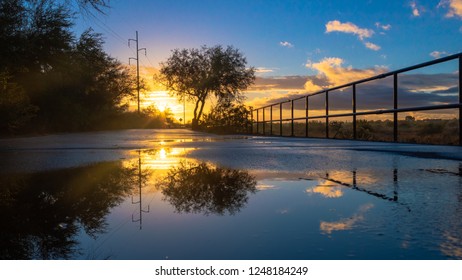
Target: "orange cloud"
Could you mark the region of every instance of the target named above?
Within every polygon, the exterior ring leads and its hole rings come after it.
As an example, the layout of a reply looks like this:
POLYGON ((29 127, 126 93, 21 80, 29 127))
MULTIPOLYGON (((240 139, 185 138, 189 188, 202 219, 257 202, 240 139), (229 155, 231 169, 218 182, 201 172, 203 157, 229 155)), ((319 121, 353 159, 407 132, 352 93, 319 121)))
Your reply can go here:
POLYGON ((369 29, 361 28, 360 28, 356 25, 350 22, 342 23, 341 22, 337 20, 332 20, 334 21, 329 21, 326 25, 326 33, 335 32, 351 33, 355 35, 357 35, 360 40, 371 37, 374 33, 374 31, 369 29))
POLYGON ((448 5, 449 6, 449 10, 447 14, 445 15, 448 17, 461 17, 462 19, 462 0, 448 0, 444 1, 441 1, 439 5, 444 5, 444 6, 448 5))
MULTIPOLYGON (((336 57, 327 57, 316 63, 307 62, 306 67, 317 71, 318 73, 316 77, 319 80, 323 80, 327 81, 327 87, 332 87, 336 86, 371 77, 388 71, 387 67, 378 67, 366 69, 355 69, 351 66, 343 67, 344 60, 336 57)), ((326 85, 321 85, 317 84, 313 78, 308 78, 307 82, 305 83, 305 87, 307 90, 314 89, 318 86, 324 88, 326 85)))
POLYGON ((319 185, 312 188, 308 188, 305 193, 312 194, 319 194, 327 198, 338 198, 343 196, 343 194, 342 187, 335 184, 329 181, 325 180, 326 181, 322 181, 319 185))

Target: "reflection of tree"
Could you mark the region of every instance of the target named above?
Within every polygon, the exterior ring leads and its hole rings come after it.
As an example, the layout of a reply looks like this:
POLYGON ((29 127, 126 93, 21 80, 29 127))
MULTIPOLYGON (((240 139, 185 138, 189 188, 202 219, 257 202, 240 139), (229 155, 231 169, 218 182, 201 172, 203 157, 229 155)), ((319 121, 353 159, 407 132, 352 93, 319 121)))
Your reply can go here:
POLYGON ((248 193, 256 193, 256 180, 245 171, 217 167, 213 167, 207 163, 189 164, 182 162, 179 166, 171 169, 166 177, 161 184, 162 192, 165 196, 165 199, 173 205, 178 212, 211 214, 212 213, 222 215, 227 212, 232 215, 238 212, 248 202, 248 193))
POLYGON ((121 203, 124 197, 130 193, 132 187, 138 178, 135 168, 124 167, 119 163, 101 163, 89 166, 30 174, 0 175, 0 198, 0 221, 2 230, 0 232, 0 259, 68 259, 78 253, 78 242, 74 239, 82 227, 91 237, 105 231, 105 217, 109 212, 111 208, 121 203))

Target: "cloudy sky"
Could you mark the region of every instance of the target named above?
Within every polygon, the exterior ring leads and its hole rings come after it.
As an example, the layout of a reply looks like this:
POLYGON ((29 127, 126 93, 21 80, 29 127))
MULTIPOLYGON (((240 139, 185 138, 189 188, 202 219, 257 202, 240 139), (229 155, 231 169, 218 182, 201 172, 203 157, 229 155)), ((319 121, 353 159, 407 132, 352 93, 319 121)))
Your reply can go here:
MULTIPOLYGON (((138 30, 140 47, 147 48, 147 55, 141 54, 141 66, 147 68, 158 68, 159 62, 166 61, 174 48, 195 48, 205 45, 231 45, 239 49, 247 58, 249 66, 256 67, 258 77, 256 85, 249 91, 248 103, 255 106, 263 105, 276 100, 307 93, 420 63, 462 51, 462 0, 406 0, 400 1, 366 0, 350 1, 344 0, 320 1, 298 0, 131 0, 111 0, 106 15, 87 15, 79 18, 78 31, 90 27, 104 35, 106 40, 106 51, 124 63, 134 54, 134 47, 127 47, 127 42, 138 30)), ((403 100, 418 98, 420 93, 433 102, 436 97, 427 95, 433 93, 447 98, 457 87, 456 74, 458 70, 456 61, 440 67, 410 74, 403 83, 403 91, 410 94, 403 96, 403 100), (420 89, 418 80, 424 73, 427 86, 420 89)), ((379 90, 377 97, 383 93, 379 90)))

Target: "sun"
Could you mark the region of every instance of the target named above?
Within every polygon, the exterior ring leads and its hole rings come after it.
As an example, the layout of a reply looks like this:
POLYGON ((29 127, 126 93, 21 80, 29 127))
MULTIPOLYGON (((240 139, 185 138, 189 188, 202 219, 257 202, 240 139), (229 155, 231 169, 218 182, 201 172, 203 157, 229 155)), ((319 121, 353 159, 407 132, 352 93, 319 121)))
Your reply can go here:
POLYGON ((153 91, 146 93, 142 101, 142 107, 155 106, 159 111, 164 112, 168 109, 175 116, 179 117, 183 115, 183 104, 180 104, 176 98, 170 95, 165 91, 153 91))

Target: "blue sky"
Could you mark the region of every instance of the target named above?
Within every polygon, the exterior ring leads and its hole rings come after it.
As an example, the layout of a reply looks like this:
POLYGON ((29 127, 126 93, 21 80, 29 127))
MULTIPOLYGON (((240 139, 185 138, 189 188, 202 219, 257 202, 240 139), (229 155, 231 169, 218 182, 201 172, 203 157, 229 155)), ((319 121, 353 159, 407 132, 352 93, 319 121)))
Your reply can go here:
MULTIPOLYGON (((255 0, 118 0, 111 0, 106 15, 85 16, 78 19, 77 31, 90 27, 104 35, 108 53, 125 63, 134 53, 133 49, 127 48, 127 40, 135 37, 135 30, 139 32, 140 47, 147 47, 147 57, 141 56, 141 65, 155 68, 169 57, 173 48, 197 48, 203 45, 232 45, 240 50, 247 58, 249 66, 258 68, 259 82, 269 82, 264 79, 299 76, 289 88, 279 90, 277 94, 291 94, 294 87, 301 87, 297 92, 316 90, 323 85, 315 77, 323 76, 329 85, 335 85, 349 79, 356 79, 382 72, 401 68, 462 51, 462 0, 421 0, 385 1, 369 0, 347 1, 255 0), (351 74, 337 80, 345 71, 351 74)), ((249 99, 257 98, 255 93, 249 99)))

